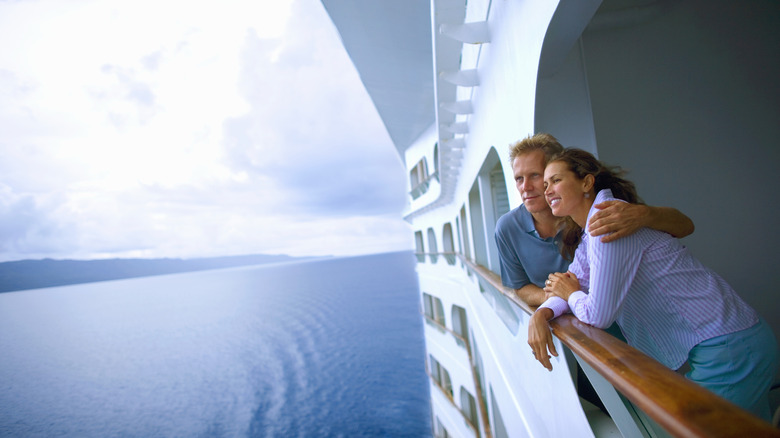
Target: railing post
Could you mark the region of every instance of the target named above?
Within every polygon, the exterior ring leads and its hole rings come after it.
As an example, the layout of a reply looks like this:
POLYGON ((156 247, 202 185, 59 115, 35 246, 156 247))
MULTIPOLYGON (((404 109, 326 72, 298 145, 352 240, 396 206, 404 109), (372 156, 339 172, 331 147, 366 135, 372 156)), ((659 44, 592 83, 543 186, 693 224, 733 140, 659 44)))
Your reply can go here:
MULTIPOLYGON (((573 354, 581 368, 592 385, 604 405, 607 409, 611 418, 624 437, 643 437, 647 438, 656 437, 657 433, 649 434, 645 427, 639 427, 645 424, 634 410, 634 407, 600 374, 585 361, 575 354, 573 354)), ((665 434, 661 436, 669 436, 665 434)))

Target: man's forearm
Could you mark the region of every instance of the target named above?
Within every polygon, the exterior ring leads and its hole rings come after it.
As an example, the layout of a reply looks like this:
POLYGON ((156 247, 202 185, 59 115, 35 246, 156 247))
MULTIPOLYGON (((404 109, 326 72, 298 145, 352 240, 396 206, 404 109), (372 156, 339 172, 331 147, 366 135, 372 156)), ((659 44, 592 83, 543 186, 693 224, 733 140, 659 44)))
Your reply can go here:
POLYGON ((693 233, 695 227, 693 221, 675 208, 667 207, 657 207, 647 206, 649 210, 647 226, 656 230, 665 232, 675 237, 680 238, 685 237, 693 233))
POLYGON ((530 306, 538 306, 542 304, 546 299, 546 295, 544 290, 533 284, 528 284, 519 289, 514 289, 517 296, 530 306))

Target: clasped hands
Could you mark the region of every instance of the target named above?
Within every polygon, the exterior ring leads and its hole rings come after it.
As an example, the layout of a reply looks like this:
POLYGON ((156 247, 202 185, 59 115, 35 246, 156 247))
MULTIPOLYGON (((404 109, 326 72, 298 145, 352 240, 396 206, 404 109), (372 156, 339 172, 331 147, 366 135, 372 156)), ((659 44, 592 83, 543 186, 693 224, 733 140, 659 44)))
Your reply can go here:
MULTIPOLYGON (((542 308, 533 314, 529 322, 528 343, 532 350, 532 354, 544 367, 550 371, 552 370, 551 357, 548 352, 553 356, 558 356, 548 322, 553 316, 552 310, 547 308, 542 308)), ((545 283, 544 291, 547 297, 556 296, 568 301, 568 297, 574 292, 580 289, 579 281, 575 275, 570 272, 564 273, 551 273, 545 283)))
POLYGON ((546 295, 546 299, 552 296, 557 296, 567 301, 570 295, 574 292, 580 290, 580 285, 576 276, 570 272, 566 272, 564 273, 553 273, 549 274, 548 278, 545 282, 545 286, 543 289, 546 295))

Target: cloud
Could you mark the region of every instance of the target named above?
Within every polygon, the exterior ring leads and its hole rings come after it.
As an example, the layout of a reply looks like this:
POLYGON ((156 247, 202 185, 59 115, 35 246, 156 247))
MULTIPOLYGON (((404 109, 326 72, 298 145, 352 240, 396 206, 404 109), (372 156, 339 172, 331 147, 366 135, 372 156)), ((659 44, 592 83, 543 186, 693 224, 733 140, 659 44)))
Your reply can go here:
POLYGON ((30 82, 19 77, 12 71, 5 69, 0 69, 0 95, 3 99, 19 97, 27 94, 34 89, 34 85, 30 82))
POLYGON ((0 6, 0 38, 9 41, 8 50, 0 52, 0 133, 0 261, 23 258, 186 257, 257 253, 285 253, 293 255, 349 255, 411 248, 409 227, 399 218, 406 199, 402 164, 320 1, 310 0, 251 5, 241 1, 220 3, 218 15, 210 2, 179 8, 157 2, 100 2, 76 4, 44 1, 0 6), (47 34, 23 32, 23 29, 48 28, 47 34))
POLYGON ((134 78, 135 75, 133 70, 107 64, 103 66, 102 71, 116 78, 120 89, 119 94, 123 97, 139 105, 146 107, 152 107, 155 102, 155 97, 149 85, 134 78))
POLYGON ((100 71, 110 78, 110 83, 94 91, 93 95, 107 114, 110 121, 117 127, 123 127, 130 121, 142 124, 148 123, 157 112, 155 95, 150 85, 138 79, 134 69, 108 64, 104 64, 100 71))
POLYGON ((2 187, 2 191, 0 197, 0 250, 3 252, 14 252, 21 243, 37 228, 36 224, 41 219, 36 210, 35 199, 31 196, 13 196, 8 187, 2 187))
POLYGON ((159 50, 145 56, 141 60, 142 65, 148 70, 152 71, 156 71, 159 67, 163 54, 161 50, 159 50))
POLYGON ((32 195, 15 193, 11 188, 4 184, 0 184, 0 261, 26 258, 31 254, 43 256, 60 251, 74 245, 68 224, 57 219, 48 206, 43 204, 32 195))
POLYGON ((404 174, 398 157, 373 105, 367 95, 332 26, 313 25, 313 20, 328 19, 321 7, 305 13, 294 13, 290 25, 294 29, 310 29, 304 34, 288 33, 284 39, 264 39, 249 31, 245 38, 241 74, 241 93, 251 106, 247 113, 227 120, 224 125, 228 162, 233 169, 271 178, 286 190, 284 204, 278 207, 288 212, 335 216, 394 213, 399 214, 404 205, 404 174))

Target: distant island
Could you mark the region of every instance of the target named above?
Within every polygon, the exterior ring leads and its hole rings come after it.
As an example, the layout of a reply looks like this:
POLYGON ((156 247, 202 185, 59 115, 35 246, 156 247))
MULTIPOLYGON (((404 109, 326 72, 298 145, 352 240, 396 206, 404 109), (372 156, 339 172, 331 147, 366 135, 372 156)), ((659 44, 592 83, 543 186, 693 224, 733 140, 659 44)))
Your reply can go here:
POLYGON ((39 260, 25 260, 0 263, 0 293, 14 291, 102 281, 214 269, 302 260, 308 257, 295 257, 284 255, 266 255, 260 254, 204 258, 182 259, 170 258, 146 259, 62 260, 47 259, 39 260))

